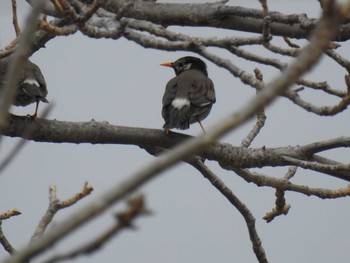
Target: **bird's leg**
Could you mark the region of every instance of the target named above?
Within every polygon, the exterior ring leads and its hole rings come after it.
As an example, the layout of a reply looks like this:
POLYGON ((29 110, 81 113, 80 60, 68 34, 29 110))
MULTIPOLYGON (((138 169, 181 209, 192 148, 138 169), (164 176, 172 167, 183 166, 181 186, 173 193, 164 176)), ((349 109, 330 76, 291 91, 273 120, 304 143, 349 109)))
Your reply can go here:
POLYGON ((36 103, 36 107, 34 115, 30 116, 35 120, 37 119, 37 115, 39 103, 39 99, 37 99, 36 103))
POLYGON ((204 134, 205 132, 205 130, 200 120, 198 120, 198 122, 200 126, 203 131, 204 134))
POLYGON ((165 134, 169 135, 170 134, 170 130, 168 129, 164 129, 165 134))

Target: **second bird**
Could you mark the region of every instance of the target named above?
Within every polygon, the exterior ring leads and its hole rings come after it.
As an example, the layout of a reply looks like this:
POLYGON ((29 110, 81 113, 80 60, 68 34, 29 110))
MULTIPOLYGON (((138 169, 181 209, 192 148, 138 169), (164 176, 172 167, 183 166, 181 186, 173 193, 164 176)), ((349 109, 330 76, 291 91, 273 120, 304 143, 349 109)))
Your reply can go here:
MULTIPOLYGON (((39 67, 35 64, 28 60, 25 60, 21 70, 16 88, 17 88, 17 93, 13 105, 18 106, 26 106, 32 103, 36 102, 36 106, 35 113, 31 116, 35 119, 37 116, 38 106, 40 101, 47 103, 48 101, 46 97, 48 93, 45 80, 43 76, 39 67)), ((0 93, 3 88, 5 84, 5 80, 7 71, 11 62, 11 58, 7 57, 0 60, 0 93)))
POLYGON ((205 63, 200 59, 195 57, 187 56, 179 59, 174 62, 167 62, 160 65, 174 68, 176 76, 167 83, 164 95, 162 101, 163 105, 162 110, 162 116, 165 121, 163 127, 167 133, 173 128, 184 130, 189 128, 190 124, 197 122, 199 123, 203 131, 204 131, 201 121, 207 117, 211 110, 212 106, 216 102, 214 86, 212 80, 208 78, 208 75, 205 63))

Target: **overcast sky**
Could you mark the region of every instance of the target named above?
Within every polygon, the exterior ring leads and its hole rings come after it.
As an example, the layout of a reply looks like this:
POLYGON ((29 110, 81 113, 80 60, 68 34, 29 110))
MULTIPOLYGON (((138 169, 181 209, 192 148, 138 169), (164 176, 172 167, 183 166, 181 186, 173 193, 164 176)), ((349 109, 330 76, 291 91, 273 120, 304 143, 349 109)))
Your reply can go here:
MULTIPOLYGON (((174 76, 173 70, 158 65, 163 62, 176 60, 189 52, 168 52, 146 49, 126 40, 90 39, 78 33, 73 36, 55 38, 32 56, 31 60, 40 66, 48 86, 48 100, 55 104, 49 118, 68 121, 105 121, 117 125, 153 128, 161 128, 163 124, 161 113, 161 100, 167 80, 174 76)), ((148 205, 155 215, 137 219, 138 231, 125 231, 95 254, 80 258, 75 262, 132 262, 203 263, 256 262, 243 218, 197 171, 185 164, 179 164, 142 188, 140 192, 146 195, 148 205)), ((14 247, 18 249, 27 244, 38 222, 47 209, 49 185, 57 185, 59 198, 66 199, 80 190, 86 180, 94 186, 94 193, 72 208, 60 211, 55 217, 51 227, 62 221, 70 214, 124 179, 154 158, 138 147, 117 145, 59 144, 30 142, 0 177, 0 213, 17 207, 23 214, 3 222, 3 230, 14 247)), ((287 202, 292 205, 289 215, 277 218, 269 225, 261 218, 274 207, 274 190, 248 184, 233 173, 222 170, 215 163, 207 162, 208 166, 214 170, 252 211, 257 220, 257 229, 270 262, 292 263, 297 262, 349 262, 350 213, 349 198, 334 200, 324 200, 293 193, 286 193, 287 202)), ((320 117, 305 112, 287 100, 281 98, 266 110, 267 118, 266 125, 254 143, 252 147, 270 147, 303 144, 350 134, 349 109, 335 117, 320 117)), ((207 61, 209 75, 215 84, 217 100, 209 116, 203 123, 205 127, 211 127, 230 113, 238 110, 256 93, 253 89, 244 85, 223 69, 207 61)), ((121 205, 108 211, 102 218, 82 229, 51 250, 57 253, 94 237, 113 222, 113 214, 125 206, 121 205)), ((306 13, 311 17, 318 17, 320 12, 318 1, 276 1, 269 1, 270 10, 288 13, 306 13)), ((309 74, 315 81, 326 81, 338 89, 345 89, 344 78, 345 72, 327 59, 323 59, 320 69, 309 74)), ((347 183, 323 175, 300 169, 293 182, 328 188, 345 187, 347 183)), ((5 47, 14 37, 11 14, 11 1, 0 1, 0 45, 5 47)), ((172 27, 173 30, 204 36, 235 36, 243 33, 209 29, 185 29, 172 27)), ((232 62, 251 73, 256 66, 263 70, 265 80, 271 80, 279 72, 253 63, 249 63, 232 56, 232 62)), ((250 122, 221 140, 238 146, 254 123, 250 122)), ((326 155, 341 161, 349 162, 349 152, 338 150, 326 155)), ((28 11, 28 5, 23 1, 18 1, 19 18, 22 25, 28 11)), ((230 1, 229 4, 260 8, 258 0, 230 1)), ((6 138, 0 148, 3 158, 17 139, 6 138)), ((35 104, 24 108, 12 108, 13 113, 25 115, 34 112, 35 104)), ((270 169, 262 170, 270 175, 282 177, 288 168, 270 169)), ((335 101, 309 94, 313 102, 329 105, 335 101)), ((200 127, 196 124, 183 133, 197 135, 201 133, 200 127)), ((343 44, 339 51, 348 58, 349 44, 343 44)), ((8 254, 0 248, 0 260, 8 254)), ((39 108, 41 113, 45 105, 41 104, 39 108)))

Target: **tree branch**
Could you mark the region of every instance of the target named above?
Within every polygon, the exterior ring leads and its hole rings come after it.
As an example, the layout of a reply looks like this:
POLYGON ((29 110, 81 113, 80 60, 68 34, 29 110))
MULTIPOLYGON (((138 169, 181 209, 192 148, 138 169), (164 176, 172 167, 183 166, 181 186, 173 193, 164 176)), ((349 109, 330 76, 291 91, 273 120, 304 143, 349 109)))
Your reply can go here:
POLYGON ((119 234, 122 230, 131 229, 135 228, 133 224, 136 218, 142 215, 150 215, 151 211, 146 207, 145 201, 143 195, 138 195, 128 200, 128 207, 125 211, 117 213, 115 216, 116 223, 107 229, 91 241, 84 244, 80 245, 74 249, 65 253, 54 255, 43 263, 51 263, 58 262, 69 259, 70 260, 80 255, 89 254, 95 252, 108 242, 111 238, 119 234))
MULTIPOLYGON (((9 122, 9 126, 3 131, 3 135, 14 137, 21 137, 38 142, 67 143, 116 144, 124 144, 150 148, 159 148, 171 149, 194 137, 174 132, 169 135, 165 134, 162 130, 120 126, 112 125, 106 122, 98 122, 94 121, 86 122, 68 122, 64 121, 39 119, 35 122, 28 118, 12 115, 9 122), (26 131, 31 130, 35 126, 35 133, 27 134, 26 131)), ((323 157, 322 161, 316 153, 337 148, 350 148, 350 137, 340 137, 338 138, 316 142, 303 146, 291 146, 272 148, 248 148, 236 147, 226 143, 215 142, 202 152, 201 156, 206 159, 216 161, 225 169, 231 170, 233 168, 254 168, 266 166, 283 166, 296 165, 295 162, 300 161, 299 166, 350 181, 350 171, 347 164, 343 164, 323 157)))
POLYGON ((48 226, 51 222, 56 213, 60 210, 70 206, 74 204, 91 193, 93 190, 92 186, 85 182, 83 190, 72 197, 66 200, 60 201, 57 197, 57 189, 55 185, 50 186, 49 193, 49 206, 45 214, 40 221, 31 239, 31 242, 33 242, 41 237, 44 233, 48 226))
POLYGON ((16 251, 12 245, 8 240, 4 234, 2 228, 2 220, 0 220, 0 242, 3 247, 10 255, 14 255, 16 252, 16 251))
POLYGON ((224 195, 227 199, 240 213, 243 217, 246 223, 248 230, 251 242, 252 242, 254 252, 257 258, 260 263, 267 263, 268 261, 261 241, 256 229, 255 224, 255 219, 253 215, 246 205, 220 180, 220 178, 215 175, 207 166, 205 166, 199 158, 194 158, 194 160, 189 163, 199 171, 205 178, 209 180, 212 185, 224 195))
MULTIPOLYGON (((264 25, 264 12, 258 9, 246 8, 235 6, 231 6, 218 2, 214 3, 190 4, 153 3, 142 1, 135 1, 132 9, 126 13, 126 17, 149 21, 166 27, 175 25, 182 26, 200 26, 220 28, 255 33, 260 34, 264 25)), ((271 19, 271 34, 277 36, 284 36, 290 38, 302 38, 306 39, 310 36, 310 32, 316 27, 318 20, 309 18, 304 14, 300 14, 286 15, 279 12, 273 12, 269 11, 269 15, 271 19)), ((127 0, 109 0, 103 6, 108 12, 116 13, 127 0)), ((334 38, 338 41, 345 41, 349 39, 350 35, 350 27, 347 23, 340 27, 340 30, 334 38)))

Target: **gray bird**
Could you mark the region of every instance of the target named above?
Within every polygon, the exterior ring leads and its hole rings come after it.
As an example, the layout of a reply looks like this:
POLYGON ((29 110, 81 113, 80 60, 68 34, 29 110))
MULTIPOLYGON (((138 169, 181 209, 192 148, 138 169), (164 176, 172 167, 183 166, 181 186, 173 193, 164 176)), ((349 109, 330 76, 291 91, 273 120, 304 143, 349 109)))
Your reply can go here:
POLYGON ((195 57, 187 56, 179 59, 174 62, 167 62, 160 65, 174 68, 176 76, 167 83, 164 95, 162 101, 162 116, 165 121, 163 127, 167 134, 171 128, 182 129, 188 129, 191 124, 198 122, 204 133, 204 129, 201 121, 207 117, 211 110, 212 106, 216 100, 214 86, 212 80, 208 78, 208 74, 206 68, 206 64, 200 59, 195 57))
MULTIPOLYGON (((18 106, 26 106, 35 102, 36 102, 36 106, 35 113, 31 116, 35 119, 37 117, 37 113, 40 100, 45 103, 49 103, 46 97, 48 93, 45 80, 43 76, 39 67, 35 64, 28 60, 26 60, 23 66, 16 86, 17 88, 17 93, 13 105, 18 106)), ((0 60, 0 92, 4 85, 7 70, 11 61, 11 58, 4 58, 0 60)))

